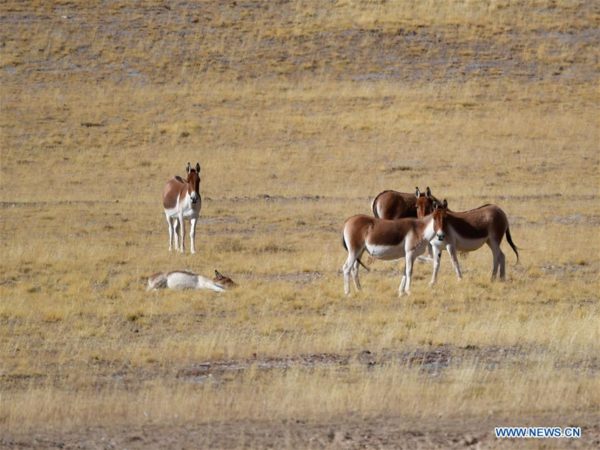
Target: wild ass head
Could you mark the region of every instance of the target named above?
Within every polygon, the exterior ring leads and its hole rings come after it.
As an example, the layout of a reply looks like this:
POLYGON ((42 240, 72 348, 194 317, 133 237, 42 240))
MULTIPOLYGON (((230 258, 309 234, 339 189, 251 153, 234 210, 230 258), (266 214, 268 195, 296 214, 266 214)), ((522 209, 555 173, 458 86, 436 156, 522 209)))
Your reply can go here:
POLYGON ((433 210, 434 228, 438 241, 444 241, 446 234, 446 227, 448 207, 447 201, 445 198, 442 203, 434 202, 433 206, 433 210))
POLYGON ((420 192, 419 188, 417 186, 415 191, 416 199, 416 203, 417 217, 422 218, 429 214, 433 211, 433 205, 435 200, 431 193, 430 187, 427 187, 425 193, 420 192))
POLYGON ((200 184, 200 166, 198 162, 195 168, 192 168, 190 163, 188 162, 186 170, 187 174, 188 192, 191 198, 192 204, 196 204, 200 198, 200 194, 199 190, 200 184))
POLYGON ((237 286, 237 284, 230 278, 221 274, 218 270, 215 270, 215 276, 213 279, 214 282, 226 288, 231 288, 237 286))

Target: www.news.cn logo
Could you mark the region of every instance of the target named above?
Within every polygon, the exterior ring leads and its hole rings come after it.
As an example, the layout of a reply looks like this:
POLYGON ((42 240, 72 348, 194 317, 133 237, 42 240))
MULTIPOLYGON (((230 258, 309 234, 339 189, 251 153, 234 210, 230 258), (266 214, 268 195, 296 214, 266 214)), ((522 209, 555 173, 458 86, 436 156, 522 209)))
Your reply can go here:
POLYGON ((549 438, 571 438, 580 439, 582 434, 580 427, 568 427, 564 428, 560 427, 495 427, 495 434, 496 438, 540 438, 544 439, 549 438))

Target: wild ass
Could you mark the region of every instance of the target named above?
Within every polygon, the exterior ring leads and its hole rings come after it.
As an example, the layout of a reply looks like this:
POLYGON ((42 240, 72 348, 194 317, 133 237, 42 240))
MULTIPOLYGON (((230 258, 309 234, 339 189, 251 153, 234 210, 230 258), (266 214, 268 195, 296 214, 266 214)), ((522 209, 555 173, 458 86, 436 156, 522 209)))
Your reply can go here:
POLYGON ((215 269, 215 277, 211 280, 207 278, 188 271, 180 270, 169 272, 161 272, 154 274, 148 278, 148 283, 147 290, 155 290, 164 288, 177 289, 208 289, 218 292, 222 292, 237 285, 230 278, 223 275, 215 269))
POLYGON ((365 215, 355 215, 346 220, 343 231, 343 243, 348 253, 346 261, 342 268, 344 279, 344 291, 347 296, 350 292, 349 278, 351 274, 357 291, 361 289, 358 274, 359 264, 366 268, 360 259, 365 251, 374 258, 384 260, 396 260, 404 257, 406 262, 404 271, 399 288, 399 296, 410 293, 410 288, 413 265, 416 258, 423 253, 428 246, 429 241, 435 237, 437 232, 432 213, 422 218, 406 218, 391 220, 381 219, 365 215))
POLYGON ((165 216, 168 223, 169 237, 169 252, 173 247, 173 239, 175 244, 175 248, 184 253, 185 228, 184 219, 190 220, 190 240, 191 254, 195 253, 195 233, 196 223, 200 213, 201 207, 201 198, 199 189, 200 185, 200 165, 197 163, 193 169, 188 161, 186 170, 187 174, 187 179, 185 182, 181 177, 176 176, 167 182, 163 191, 163 204, 165 216), (181 242, 179 245, 179 238, 177 228, 179 224, 181 231, 181 242))
MULTIPOLYGON (((390 220, 408 217, 413 217, 422 218, 431 213, 433 209, 433 204, 438 201, 431 193, 430 187, 427 187, 425 193, 421 192, 419 187, 415 187, 415 194, 403 193, 388 190, 381 193, 376 196, 372 203, 372 209, 375 217, 390 220)), ((433 261, 432 247, 428 245, 427 256, 419 256, 419 261, 433 261)))
POLYGON ((446 200, 434 210, 433 215, 436 231, 436 238, 431 242, 434 248, 434 266, 431 284, 435 284, 441 257, 441 250, 445 246, 450 256, 455 271, 460 280, 462 276, 457 256, 457 251, 464 252, 475 251, 485 244, 489 246, 493 255, 493 265, 491 279, 494 280, 499 272, 500 279, 505 280, 505 256, 500 247, 503 238, 505 234, 508 242, 517 256, 517 263, 519 258, 518 250, 512 240, 507 217, 503 210, 495 205, 487 204, 465 212, 453 212, 448 209, 447 201, 446 200))
POLYGON ((391 190, 387 190, 383 191, 376 196, 371 204, 371 208, 375 217, 389 220, 407 217, 423 217, 433 211, 433 202, 438 200, 431 194, 430 188, 428 186, 425 193, 421 193, 417 186, 415 194, 407 193, 403 193, 391 190), (419 210, 417 206, 417 202, 422 197, 424 206, 424 215, 419 216, 419 210))

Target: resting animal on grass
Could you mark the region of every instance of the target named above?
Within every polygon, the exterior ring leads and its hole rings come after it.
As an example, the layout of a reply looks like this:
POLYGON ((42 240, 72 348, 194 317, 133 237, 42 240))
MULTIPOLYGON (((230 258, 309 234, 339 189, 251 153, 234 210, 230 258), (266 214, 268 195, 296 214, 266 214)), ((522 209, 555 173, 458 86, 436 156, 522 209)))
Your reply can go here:
POLYGON ((186 289, 208 289, 218 292, 222 292, 229 288, 236 286, 236 283, 232 281, 229 277, 223 275, 216 270, 213 280, 191 272, 182 270, 167 272, 161 272, 154 274, 148 278, 147 291, 167 288, 179 290, 186 289))

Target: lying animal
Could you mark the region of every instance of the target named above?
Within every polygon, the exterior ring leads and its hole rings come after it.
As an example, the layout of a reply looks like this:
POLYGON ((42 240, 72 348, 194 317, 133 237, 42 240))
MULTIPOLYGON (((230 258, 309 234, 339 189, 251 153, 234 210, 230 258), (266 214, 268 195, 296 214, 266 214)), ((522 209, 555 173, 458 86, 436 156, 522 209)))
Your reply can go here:
POLYGON ((161 272, 154 274, 148 278, 148 283, 147 290, 154 290, 166 288, 173 289, 208 289, 218 292, 222 292, 229 288, 236 286, 235 282, 215 270, 215 276, 213 280, 207 278, 188 271, 179 270, 170 272, 161 272))

